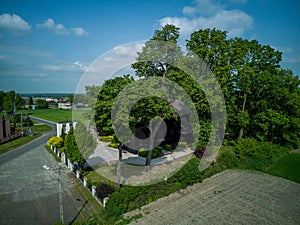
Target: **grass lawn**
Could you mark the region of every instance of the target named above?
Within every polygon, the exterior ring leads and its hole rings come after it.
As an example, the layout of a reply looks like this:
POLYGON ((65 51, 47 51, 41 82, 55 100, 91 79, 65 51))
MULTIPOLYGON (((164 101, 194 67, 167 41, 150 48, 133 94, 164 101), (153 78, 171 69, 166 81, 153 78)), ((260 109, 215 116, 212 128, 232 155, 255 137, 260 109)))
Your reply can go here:
POLYGON ((300 167, 300 153, 299 151, 297 152, 293 152, 287 155, 286 155, 273 164, 270 168, 268 168, 266 172, 271 174, 274 175, 281 177, 300 183, 300 173, 299 175, 300 167))
MULTIPOLYGON (((72 120, 72 110, 54 109, 38 109, 34 110, 22 110, 22 113, 25 113, 29 115, 30 116, 32 116, 44 119, 55 122, 59 122, 70 121, 72 120)), ((73 110, 73 114, 74 113, 76 118, 79 119, 83 122, 85 121, 84 118, 83 113, 86 111, 84 110, 73 110)))
POLYGON ((41 133, 39 133, 33 136, 26 136, 22 138, 22 137, 19 138, 10 142, 0 145, 0 155, 11 150, 23 145, 41 136, 41 133))
POLYGON ((35 133, 38 132, 38 133, 48 131, 52 129, 53 128, 49 126, 44 124, 37 124, 33 126, 32 129, 35 133))

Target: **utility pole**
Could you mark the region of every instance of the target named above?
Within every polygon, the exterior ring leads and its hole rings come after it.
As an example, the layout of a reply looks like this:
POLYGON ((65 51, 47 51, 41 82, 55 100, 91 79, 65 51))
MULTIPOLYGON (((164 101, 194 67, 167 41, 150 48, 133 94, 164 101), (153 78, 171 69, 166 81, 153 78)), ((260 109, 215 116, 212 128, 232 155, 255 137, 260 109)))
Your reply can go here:
POLYGON ((23 124, 22 111, 21 113, 21 127, 22 139, 23 137, 23 124))

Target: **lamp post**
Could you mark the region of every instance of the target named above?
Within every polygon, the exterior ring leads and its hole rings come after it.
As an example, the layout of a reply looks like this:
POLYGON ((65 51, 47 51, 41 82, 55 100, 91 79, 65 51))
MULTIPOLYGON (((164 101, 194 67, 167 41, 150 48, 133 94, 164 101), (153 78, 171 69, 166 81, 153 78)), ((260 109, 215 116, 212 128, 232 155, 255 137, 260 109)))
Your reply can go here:
POLYGON ((62 184, 60 178, 60 174, 61 170, 60 172, 61 167, 57 167, 58 173, 55 172, 55 170, 50 168, 49 166, 45 165, 44 164, 43 168, 51 172, 55 178, 56 178, 58 182, 59 198, 60 214, 60 219, 63 225, 64 223, 64 219, 63 202, 63 191, 62 184))

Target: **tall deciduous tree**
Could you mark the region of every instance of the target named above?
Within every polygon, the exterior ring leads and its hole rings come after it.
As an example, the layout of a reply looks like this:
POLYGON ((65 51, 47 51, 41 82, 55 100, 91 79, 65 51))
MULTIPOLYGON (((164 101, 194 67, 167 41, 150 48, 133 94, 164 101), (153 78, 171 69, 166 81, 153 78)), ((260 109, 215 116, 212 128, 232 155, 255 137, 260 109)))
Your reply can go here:
POLYGON ((30 96, 29 101, 29 106, 30 108, 33 104, 33 100, 32 96, 30 96))
POLYGON ((134 78, 129 75, 125 75, 122 77, 117 77, 113 79, 107 80, 104 83, 98 90, 101 90, 98 92, 98 96, 95 108, 95 116, 96 126, 98 129, 100 133, 100 135, 109 135, 114 134, 111 118, 111 112, 113 104, 117 96, 122 89, 127 85, 134 81, 134 78))
POLYGON ((162 77, 166 77, 168 72, 172 67, 171 62, 177 59, 173 57, 180 56, 181 52, 180 47, 176 44, 179 37, 179 29, 173 25, 166 24, 161 30, 155 30, 153 38, 146 42, 144 48, 143 46, 142 52, 138 53, 137 62, 132 64, 132 67, 135 71, 137 76, 142 77, 157 76, 162 77), (166 45, 169 41, 170 45, 166 45))

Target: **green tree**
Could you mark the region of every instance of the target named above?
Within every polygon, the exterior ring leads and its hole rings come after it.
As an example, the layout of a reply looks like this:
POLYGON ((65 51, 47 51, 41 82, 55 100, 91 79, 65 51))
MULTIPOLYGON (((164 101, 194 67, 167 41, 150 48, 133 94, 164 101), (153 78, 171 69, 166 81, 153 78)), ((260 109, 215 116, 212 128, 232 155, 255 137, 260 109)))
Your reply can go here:
POLYGON ((49 107, 49 103, 44 99, 37 99, 36 104, 39 109, 47 109, 49 107))
MULTIPOLYGON (((282 69, 280 66, 281 57, 282 53, 267 45, 262 45, 256 40, 249 40, 238 38, 227 39, 225 32, 213 29, 195 31, 187 42, 187 49, 195 53, 207 63, 220 84, 225 97, 228 121, 227 130, 231 137, 254 137, 260 140, 265 140, 277 142, 284 142, 298 137, 297 132, 299 133, 299 123, 297 118, 299 118, 299 78, 293 76, 292 72, 282 69)), ((203 108, 203 104, 198 108, 203 108)))
MULTIPOLYGON (((264 75, 269 74, 267 75, 275 74, 281 60, 281 53, 273 49, 269 46, 262 45, 256 40, 251 41, 245 40, 238 38, 231 40, 232 47, 230 60, 233 67, 232 72, 236 86, 236 90, 239 94, 236 102, 241 101, 241 105, 239 114, 244 114, 247 110, 247 105, 251 105, 251 98, 252 96, 262 92, 266 81, 263 77, 264 75)), ((242 138, 243 134, 244 128, 241 123, 240 125, 239 136, 237 137, 242 138)))
POLYGON ((76 162, 82 167, 85 162, 85 160, 80 151, 77 145, 76 139, 74 133, 74 131, 73 126, 68 133, 65 139, 64 146, 64 151, 66 155, 71 161, 76 162))
POLYGON ((179 37, 179 29, 173 25, 166 24, 161 30, 155 30, 153 38, 146 42, 144 48, 143 46, 142 52, 138 53, 137 62, 132 64, 132 67, 135 71, 137 76, 141 77, 158 76, 165 78, 172 66, 171 62, 176 60, 176 56, 182 55, 180 48, 176 43, 179 37), (166 45, 166 42, 170 42, 170 45, 166 45))
POLYGON ((10 115, 12 115, 14 113, 14 109, 16 105, 16 95, 15 91, 8 91, 10 92, 6 92, 3 98, 3 107, 6 113, 10 115))
POLYGON ((76 102, 77 102, 81 99, 83 100, 85 99, 88 107, 91 110, 86 110, 85 114, 84 112, 84 117, 90 121, 90 125, 93 125, 96 114, 95 116, 95 111, 97 99, 101 86, 98 86, 95 85, 91 86, 85 86, 86 94, 85 98, 83 98, 82 97, 84 96, 76 96, 75 101, 76 102))
POLYGON ((0 113, 4 108, 4 100, 5 92, 4 91, 0 91, 0 113))
POLYGON ((97 145, 97 143, 95 137, 89 132, 88 132, 87 128, 82 122, 78 121, 77 120, 75 131, 74 129, 74 134, 76 139, 77 145, 80 151, 84 158, 88 158, 93 152, 95 149, 97 145))
POLYGON ((32 96, 30 96, 29 101, 29 105, 30 109, 33 104, 33 100, 32 96))
POLYGON ((114 134, 111 118, 111 112, 113 104, 117 96, 122 89, 127 85, 134 81, 134 78, 129 75, 125 75, 122 77, 117 77, 113 79, 107 80, 104 83, 101 87, 101 89, 98 95, 97 101, 95 109, 95 116, 96 126, 98 129, 100 133, 100 135, 110 135, 114 134))
POLYGON ((69 102, 72 103, 73 103, 74 99, 74 94, 69 94, 71 95, 68 95, 69 102))

